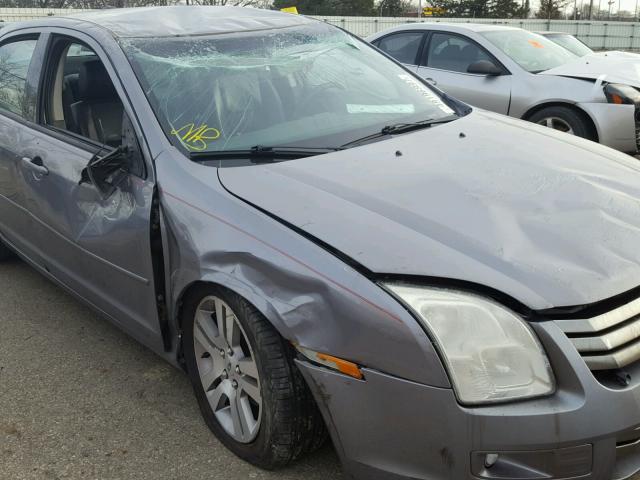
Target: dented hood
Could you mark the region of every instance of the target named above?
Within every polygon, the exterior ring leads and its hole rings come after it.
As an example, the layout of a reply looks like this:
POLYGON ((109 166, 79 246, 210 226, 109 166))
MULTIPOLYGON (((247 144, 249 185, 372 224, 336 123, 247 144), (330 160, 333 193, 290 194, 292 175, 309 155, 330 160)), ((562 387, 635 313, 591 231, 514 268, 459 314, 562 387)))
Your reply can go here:
POLYGON ((591 303, 624 292, 640 284, 640 173, 635 159, 590 142, 488 112, 475 112, 458 121, 341 152, 273 164, 218 169, 221 182, 229 191, 340 251, 373 272, 450 278, 478 283, 505 292, 534 309, 591 303))
POLYGON ((540 73, 540 75, 553 75, 604 81, 611 83, 620 83, 640 88, 640 55, 630 54, 624 54, 624 52, 605 52, 603 53, 596 53, 579 58, 569 63, 540 73))

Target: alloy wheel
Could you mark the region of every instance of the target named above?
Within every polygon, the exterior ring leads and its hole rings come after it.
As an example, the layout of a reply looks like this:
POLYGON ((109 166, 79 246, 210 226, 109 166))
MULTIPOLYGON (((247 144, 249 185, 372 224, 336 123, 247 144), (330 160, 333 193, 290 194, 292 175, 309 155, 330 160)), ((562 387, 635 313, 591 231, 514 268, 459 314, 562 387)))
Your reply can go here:
POLYGON ((201 301, 196 310, 194 322, 194 346, 198 371, 208 401, 217 420, 224 430, 235 440, 241 443, 250 443, 258 435, 262 411, 262 400, 260 392, 260 380, 254 354, 245 332, 236 315, 224 301, 215 296, 207 296, 201 301))
POLYGON ((536 122, 540 125, 570 134, 574 136, 574 131, 570 124, 562 119, 558 117, 546 117, 536 122))

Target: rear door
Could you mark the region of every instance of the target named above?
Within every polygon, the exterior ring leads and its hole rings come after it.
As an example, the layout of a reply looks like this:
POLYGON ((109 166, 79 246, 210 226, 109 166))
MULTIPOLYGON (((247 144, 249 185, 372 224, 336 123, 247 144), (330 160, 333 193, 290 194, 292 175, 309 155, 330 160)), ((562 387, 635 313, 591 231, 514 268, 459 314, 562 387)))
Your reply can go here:
POLYGON ((411 70, 415 72, 418 62, 419 56, 424 40, 425 34, 420 31, 403 31, 392 33, 374 41, 373 44, 411 70))
POLYGON ((32 257, 34 253, 32 232, 33 224, 28 208, 29 197, 26 185, 32 172, 23 161, 23 151, 36 141, 32 128, 35 124, 36 94, 41 64, 44 38, 38 31, 28 30, 17 34, 10 34, 0 39, 0 233, 3 238, 28 257, 32 257))
POLYGON ((39 253, 45 268, 57 278, 105 313, 142 341, 156 348, 161 349, 161 333, 158 319, 151 250, 150 223, 154 183, 149 161, 144 159, 136 129, 129 119, 134 117, 113 68, 100 48, 90 37, 75 33, 71 35, 52 34, 47 45, 47 63, 43 71, 38 114, 39 128, 32 133, 36 140, 22 146, 19 154, 32 170, 28 180, 29 209, 36 223, 35 231, 39 253), (125 144, 128 146, 126 172, 120 176, 112 192, 101 190, 89 176, 86 168, 91 160, 104 155, 125 144))
POLYGON ((506 69, 483 47, 473 40, 466 36, 449 32, 432 32, 425 45, 417 70, 418 74, 450 95, 474 106, 508 115, 511 96, 512 77, 506 69), (466 72, 470 64, 481 60, 487 60, 504 69, 504 74, 495 76, 473 74, 466 72))

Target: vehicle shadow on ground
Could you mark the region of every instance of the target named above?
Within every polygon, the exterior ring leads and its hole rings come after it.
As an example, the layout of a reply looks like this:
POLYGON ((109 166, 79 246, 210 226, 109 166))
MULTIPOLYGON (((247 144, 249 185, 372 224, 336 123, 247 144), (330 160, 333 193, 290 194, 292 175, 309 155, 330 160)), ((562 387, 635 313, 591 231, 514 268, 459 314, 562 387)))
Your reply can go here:
POLYGON ((267 472, 257 469, 233 456, 212 435, 203 423, 187 377, 19 260, 0 263, 0 413, 0 462, 3 478, 20 479, 185 479, 289 479, 327 480, 343 478, 331 444, 280 472, 267 472))

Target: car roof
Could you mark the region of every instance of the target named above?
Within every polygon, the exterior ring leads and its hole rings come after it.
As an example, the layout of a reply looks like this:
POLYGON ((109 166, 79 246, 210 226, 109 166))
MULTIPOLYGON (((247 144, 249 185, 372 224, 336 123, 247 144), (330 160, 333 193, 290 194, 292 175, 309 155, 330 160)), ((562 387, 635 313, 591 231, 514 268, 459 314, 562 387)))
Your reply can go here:
POLYGON ((418 23, 411 23, 402 25, 402 28, 436 29, 466 30, 471 31, 478 32, 494 30, 519 30, 519 28, 496 24, 467 23, 459 22, 461 23, 431 22, 422 22, 418 23))
POLYGON ((501 31, 512 30, 521 30, 520 28, 497 24, 491 24, 469 23, 462 22, 458 23, 454 22, 449 23, 445 22, 431 21, 425 22, 413 22, 382 30, 367 37, 367 41, 374 41, 379 38, 392 33, 410 30, 437 30, 463 34, 470 32, 501 31))
POLYGON ((89 22, 106 29, 116 37, 160 37, 187 36, 277 29, 312 23, 317 21, 303 16, 268 10, 240 7, 214 6, 163 6, 158 7, 119 8, 91 11, 59 17, 53 17, 23 23, 22 25, 73 24, 80 22, 89 22))

